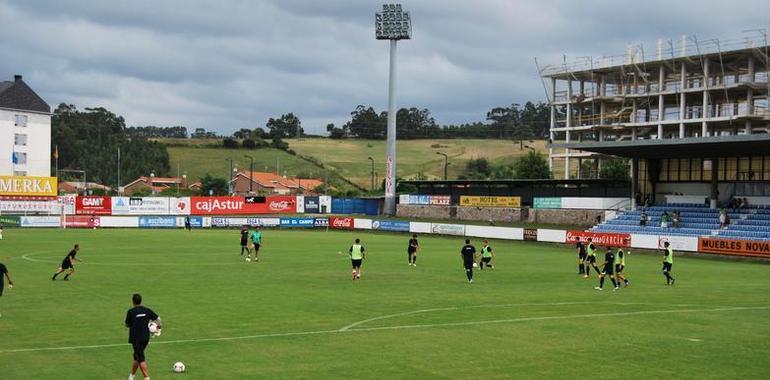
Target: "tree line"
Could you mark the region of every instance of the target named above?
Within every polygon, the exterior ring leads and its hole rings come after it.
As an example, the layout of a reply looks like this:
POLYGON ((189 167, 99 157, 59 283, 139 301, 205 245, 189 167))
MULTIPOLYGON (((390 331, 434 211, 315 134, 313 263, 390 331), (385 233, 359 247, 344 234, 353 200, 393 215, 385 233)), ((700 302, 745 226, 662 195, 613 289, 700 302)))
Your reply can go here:
MULTIPOLYGON (((505 107, 496 107, 487 112, 485 121, 455 125, 439 126, 428 109, 408 108, 402 108, 397 111, 396 128, 398 138, 403 139, 438 138, 479 138, 524 139, 545 138, 548 134, 550 115, 550 110, 547 104, 540 102, 536 103, 528 102, 522 105, 515 103, 505 107)), ((350 114, 352 118, 340 127, 330 123, 325 127, 330 138, 385 139, 387 134, 387 111, 378 112, 371 106, 358 105, 350 114)))
POLYGON ((124 118, 101 107, 78 110, 75 105, 61 103, 54 111, 51 119, 52 143, 55 148, 51 163, 53 168, 57 165, 62 179, 73 179, 82 180, 82 174, 78 171, 85 171, 87 181, 116 186, 118 182, 118 160, 117 153, 119 148, 123 158, 120 163, 120 169, 122 185, 143 175, 147 175, 153 172, 158 176, 168 176, 170 169, 168 152, 166 146, 160 143, 150 141, 144 136, 131 135, 126 127, 124 118))

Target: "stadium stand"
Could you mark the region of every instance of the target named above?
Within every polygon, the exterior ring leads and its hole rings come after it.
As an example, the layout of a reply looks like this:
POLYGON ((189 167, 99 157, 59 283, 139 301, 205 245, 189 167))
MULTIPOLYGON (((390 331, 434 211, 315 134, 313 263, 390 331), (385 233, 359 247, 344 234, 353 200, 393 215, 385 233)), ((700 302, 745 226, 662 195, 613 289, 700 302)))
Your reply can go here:
POLYGON ((706 205, 684 204, 667 204, 642 208, 618 214, 616 218, 609 220, 595 226, 591 230, 597 232, 631 233, 638 234, 655 234, 697 236, 715 236, 729 238, 742 238, 758 240, 770 240, 770 208, 760 208, 752 207, 726 210, 731 222, 726 228, 720 228, 719 215, 720 209, 709 209, 706 205), (661 216, 665 212, 672 216, 677 209, 681 215, 679 227, 661 227, 661 216), (640 218, 643 210, 647 213, 648 221, 646 226, 640 226, 640 218))

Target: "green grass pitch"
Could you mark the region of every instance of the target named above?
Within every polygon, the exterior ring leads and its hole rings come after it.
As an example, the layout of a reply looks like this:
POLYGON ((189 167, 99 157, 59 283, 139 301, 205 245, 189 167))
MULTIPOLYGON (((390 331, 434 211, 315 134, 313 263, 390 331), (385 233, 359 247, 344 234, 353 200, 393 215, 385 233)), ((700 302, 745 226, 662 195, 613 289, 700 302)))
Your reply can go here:
POLYGON ((606 284, 603 293, 593 289, 599 281, 576 276, 574 249, 547 244, 493 241, 498 263, 495 271, 478 271, 473 285, 466 283, 459 256, 461 238, 422 236, 417 268, 406 265, 407 234, 266 230, 262 258, 259 263, 245 263, 239 254, 237 230, 26 230, 12 229, 0 243, 0 261, 8 266, 16 286, 0 299, 0 379, 122 379, 129 371, 131 353, 123 321, 132 293, 139 292, 164 321, 163 335, 152 340, 147 351, 152 379, 331 379, 354 378, 405 379, 533 379, 538 378, 637 379, 685 379, 770 378, 770 282, 767 265, 677 257, 674 265, 675 287, 665 287, 658 256, 634 253, 627 258, 631 287, 614 292, 606 284), (351 282, 347 249, 355 237, 361 238, 369 253, 361 281, 351 282), (69 282, 49 278, 73 243, 80 243, 82 262, 69 282), (187 364, 185 375, 170 372, 175 360, 187 364))

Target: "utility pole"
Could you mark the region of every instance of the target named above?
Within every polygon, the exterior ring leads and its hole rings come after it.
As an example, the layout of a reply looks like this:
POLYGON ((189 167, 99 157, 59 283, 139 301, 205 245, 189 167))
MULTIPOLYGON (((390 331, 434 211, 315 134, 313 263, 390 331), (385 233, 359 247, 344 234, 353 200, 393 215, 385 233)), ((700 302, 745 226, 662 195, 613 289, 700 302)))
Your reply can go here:
POLYGON ((228 187, 228 195, 232 196, 233 190, 232 185, 233 177, 232 179, 233 169, 233 158, 229 158, 225 160, 229 162, 229 169, 228 174, 229 178, 228 187))
POLYGON ((371 191, 374 191, 375 189, 374 169, 374 164, 375 166, 374 160, 371 156, 367 158, 371 161, 371 191))
POLYGON ((250 164, 249 181, 249 190, 250 196, 253 192, 253 165, 254 161, 253 157, 249 156, 250 155, 245 155, 245 157, 250 159, 250 164))
POLYGON ((121 184, 121 152, 120 147, 118 147, 117 152, 117 187, 116 192, 117 190, 118 195, 121 195, 121 190, 120 192, 121 184))

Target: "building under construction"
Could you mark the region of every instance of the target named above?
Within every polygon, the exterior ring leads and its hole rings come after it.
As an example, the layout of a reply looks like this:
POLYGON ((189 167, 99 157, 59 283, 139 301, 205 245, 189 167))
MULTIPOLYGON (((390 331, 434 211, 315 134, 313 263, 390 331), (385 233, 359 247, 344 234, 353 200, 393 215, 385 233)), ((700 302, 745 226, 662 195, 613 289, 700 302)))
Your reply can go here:
POLYGON ((679 41, 658 41, 656 48, 648 52, 641 46, 628 46, 624 55, 605 57, 587 57, 577 61, 540 67, 551 107, 549 163, 554 174, 566 178, 595 178, 605 157, 615 156, 631 159, 632 193, 638 198, 642 195, 661 202, 664 195, 679 194, 701 195, 711 199, 712 207, 734 195, 770 196, 770 108, 768 103, 770 67, 768 32, 761 30, 747 33, 748 37, 737 40, 700 40, 682 35, 679 41))

